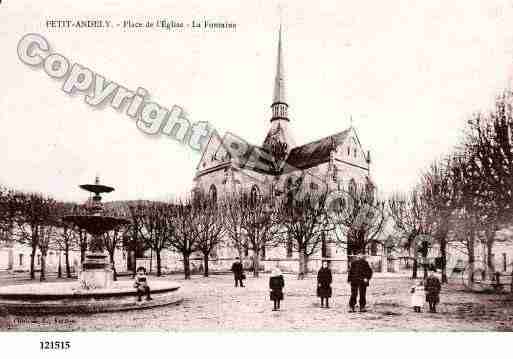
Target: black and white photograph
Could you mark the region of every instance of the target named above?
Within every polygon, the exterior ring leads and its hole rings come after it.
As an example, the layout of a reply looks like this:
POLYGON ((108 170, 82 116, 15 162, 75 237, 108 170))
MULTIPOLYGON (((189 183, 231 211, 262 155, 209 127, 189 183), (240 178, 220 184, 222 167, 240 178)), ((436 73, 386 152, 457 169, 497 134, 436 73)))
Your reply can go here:
MULTIPOLYGON (((5 0, 0 3, 0 124, 0 335, 48 335, 32 337, 43 351, 67 350, 74 344, 60 339, 58 333, 113 332, 118 334, 147 333, 254 333, 310 333, 314 338, 330 334, 358 333, 368 339, 372 333, 400 333, 407 342, 409 333, 513 333, 513 16, 513 1, 244 1, 61 1, 5 0)), ((419 343, 429 355, 431 340, 427 337, 419 343)), ((275 350, 263 340, 258 344, 266 352, 275 350)), ((245 350, 256 349, 254 341, 245 350)))

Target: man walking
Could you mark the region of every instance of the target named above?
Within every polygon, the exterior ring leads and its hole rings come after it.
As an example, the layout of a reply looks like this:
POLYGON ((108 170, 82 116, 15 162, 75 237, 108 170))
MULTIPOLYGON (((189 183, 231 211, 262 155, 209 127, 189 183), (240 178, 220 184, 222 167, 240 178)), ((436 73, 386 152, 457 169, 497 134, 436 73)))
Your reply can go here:
POLYGON ((235 287, 238 287, 239 282, 241 287, 244 287, 243 280, 245 278, 242 261, 237 257, 235 262, 233 264, 231 270, 233 272, 234 276, 235 283, 235 287))
POLYGON ((359 312, 366 312, 365 305, 366 307, 366 290, 373 273, 373 272, 369 264, 366 260, 364 255, 359 254, 356 258, 350 265, 348 276, 348 281, 351 286, 351 295, 349 303, 350 311, 355 313, 355 307, 357 300, 358 295, 359 297, 359 312))

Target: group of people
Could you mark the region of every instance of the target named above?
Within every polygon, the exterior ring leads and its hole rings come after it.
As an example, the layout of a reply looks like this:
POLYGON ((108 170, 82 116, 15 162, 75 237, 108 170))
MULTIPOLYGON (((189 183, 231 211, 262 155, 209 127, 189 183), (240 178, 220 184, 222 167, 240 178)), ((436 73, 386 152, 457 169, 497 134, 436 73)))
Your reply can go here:
MULTIPOLYGON (((349 311, 354 313, 357 302, 359 306, 359 312, 366 312, 366 291, 373 274, 372 269, 363 255, 359 255, 351 262, 348 274, 348 282, 351 288, 351 293, 349 301, 349 311)), ((420 312, 425 302, 429 302, 429 312, 436 313, 436 306, 440 300, 441 282, 433 273, 427 277, 425 281, 419 281, 416 285, 411 288, 412 299, 411 304, 415 312, 420 312)), ((329 300, 332 296, 332 284, 333 278, 331 270, 327 261, 323 261, 322 265, 317 275, 317 283, 316 294, 321 300, 321 308, 329 308, 329 300)), ((273 311, 280 310, 280 302, 284 299, 283 290, 285 284, 285 280, 280 270, 277 266, 273 270, 269 279, 270 299, 273 303, 273 311)), ((235 283, 235 288, 239 285, 244 288, 243 281, 245 277, 242 263, 237 257, 237 261, 232 266, 232 271, 234 275, 235 283)))
MULTIPOLYGON (((366 312, 366 291, 373 274, 372 269, 364 256, 360 255, 351 262, 348 274, 348 281, 351 287, 351 293, 349 301, 349 308, 350 312, 355 312, 355 307, 358 300, 359 312, 366 312)), ((411 305, 415 312, 421 312, 425 302, 429 302, 429 312, 436 313, 436 306, 440 300, 441 282, 434 274, 430 274, 427 278, 416 283, 410 290, 411 296, 411 305)), ((322 266, 318 272, 316 294, 321 300, 321 308, 329 308, 329 300, 332 296, 332 286, 333 277, 327 261, 323 261, 322 266)), ((283 275, 278 267, 273 269, 269 279, 270 299, 273 303, 273 311, 280 310, 280 302, 284 299, 283 290, 285 283, 283 275)), ((136 291, 138 303, 142 301, 142 295, 146 296, 146 300, 152 300, 150 293, 150 289, 146 277, 146 271, 144 267, 139 267, 136 272, 134 287, 136 291)), ((237 261, 232 265, 231 270, 233 272, 235 283, 235 287, 244 287, 245 276, 242 262, 237 257, 237 261)))
MULTIPOLYGON (((365 312, 366 300, 366 289, 372 276, 372 270, 370 266, 363 256, 360 256, 351 264, 348 276, 348 281, 351 286, 351 295, 349 304, 351 312, 354 312, 356 303, 359 295, 359 308, 360 312, 365 312)), ((316 292, 317 296, 321 298, 321 307, 329 308, 329 299, 332 295, 332 289, 331 285, 333 280, 332 274, 327 261, 324 261, 317 275, 317 288, 316 292)), ((273 311, 280 310, 280 302, 284 299, 283 290, 285 283, 284 278, 280 270, 277 266, 273 270, 269 279, 270 299, 274 303, 273 311)), ((235 287, 244 287, 243 281, 245 277, 243 266, 239 258, 232 266, 231 270, 234 276, 235 287)))
POLYGON ((421 280, 417 282, 417 284, 412 287, 410 291, 412 295, 411 300, 411 305, 414 311, 420 313, 426 302, 428 302, 429 306, 429 312, 433 313, 437 313, 436 306, 440 300, 441 282, 434 274, 430 274, 425 280, 421 280))

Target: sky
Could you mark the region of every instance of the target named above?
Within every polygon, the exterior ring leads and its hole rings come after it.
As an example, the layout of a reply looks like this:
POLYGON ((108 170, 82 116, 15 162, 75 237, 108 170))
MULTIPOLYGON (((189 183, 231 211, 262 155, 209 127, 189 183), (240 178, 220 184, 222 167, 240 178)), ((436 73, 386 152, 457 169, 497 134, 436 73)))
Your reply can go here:
POLYGON ((169 137, 143 134, 129 116, 110 107, 94 108, 85 103, 83 93, 67 94, 60 90, 64 81, 51 78, 40 68, 33 68, 21 62, 17 55, 17 44, 26 33, 42 34, 48 41, 52 50, 132 90, 142 87, 148 90, 151 100, 169 108, 176 104, 185 109, 191 122, 207 121, 222 134, 228 130, 255 144, 262 144, 269 127, 280 12, 284 29, 284 54, 290 122, 297 144, 303 144, 346 129, 352 120, 364 148, 371 151, 371 175, 381 192, 407 191, 414 185, 423 169, 458 144, 464 124, 475 112, 489 110, 497 93, 511 82, 513 71, 513 1, 318 1, 131 1, 4 1, 0 6, 0 43, 2 47, 0 65, 0 183, 25 190, 47 193, 61 200, 82 201, 87 197, 77 185, 92 182, 98 173, 103 183, 117 188, 107 200, 168 198, 190 191, 199 153, 169 137), (237 24, 235 31, 183 31, 100 29, 54 29, 46 27, 46 20, 62 18, 77 20, 100 19, 142 21, 165 18, 188 23, 193 20, 228 21, 237 24))

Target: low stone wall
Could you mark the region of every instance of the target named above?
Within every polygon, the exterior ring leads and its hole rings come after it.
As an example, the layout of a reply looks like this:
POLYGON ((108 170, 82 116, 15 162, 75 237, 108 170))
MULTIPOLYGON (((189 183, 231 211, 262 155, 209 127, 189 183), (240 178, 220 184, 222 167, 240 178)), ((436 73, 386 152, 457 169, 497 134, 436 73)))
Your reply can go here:
MULTIPOLYGON (((260 271, 271 272, 274 267, 278 266, 283 272, 292 273, 297 273, 299 265, 297 258, 270 258, 268 259, 260 260, 260 271)), ((235 258, 219 258, 209 260, 209 271, 213 273, 221 273, 230 272, 232 264, 235 262, 235 258)), ((162 262, 162 274, 183 273, 183 262, 180 258, 175 260, 162 262)), ((329 258, 330 263, 330 267, 334 273, 347 273, 348 263, 347 258, 329 258)), ((196 274, 203 273, 204 268, 203 258, 191 258, 190 263, 191 273, 196 274)), ((143 266, 152 273, 156 272, 156 261, 147 258, 137 259, 137 266, 143 266)), ((322 262, 327 258, 313 257, 308 260, 308 266, 309 272, 316 272, 321 268, 322 262)), ((374 272, 382 272, 382 256, 371 256, 367 259, 374 272)), ((398 259, 389 259, 386 268, 385 272, 398 272, 398 259)), ((243 258, 243 265, 246 271, 251 271, 253 264, 251 258, 243 258)))

